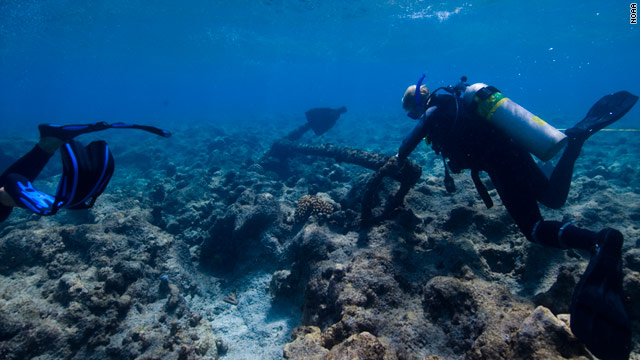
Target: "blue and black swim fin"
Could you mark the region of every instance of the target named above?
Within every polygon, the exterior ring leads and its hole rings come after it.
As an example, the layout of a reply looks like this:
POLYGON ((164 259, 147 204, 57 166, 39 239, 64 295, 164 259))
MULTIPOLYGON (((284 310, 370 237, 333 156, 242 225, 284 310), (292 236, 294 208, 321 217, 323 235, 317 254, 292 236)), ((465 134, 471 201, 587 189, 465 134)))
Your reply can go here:
POLYGON ((58 125, 50 124, 40 124, 38 127, 41 138, 46 137, 53 137, 65 141, 70 141, 75 137, 84 134, 109 129, 110 125, 105 122, 96 122, 98 123, 84 124, 58 125))
POLYGON ((35 189, 32 183, 25 177, 19 174, 12 173, 8 175, 7 174, 6 183, 4 187, 7 192, 19 207, 28 209, 39 215, 52 215, 56 213, 57 209, 54 204, 56 203, 55 197, 35 189))
POLYGON ((61 153, 63 165, 63 173, 55 196, 50 195, 36 189, 27 178, 19 174, 12 174, 8 175, 5 186, 6 190, 19 207, 28 209, 39 215, 54 215, 60 208, 77 209, 84 209, 92 207, 97 198, 105 189, 114 171, 114 159, 105 141, 94 141, 86 147, 76 141, 71 140, 61 148, 61 153))
POLYGON ((54 137, 64 141, 70 141, 75 137, 83 134, 100 131, 113 128, 118 129, 137 129, 146 131, 164 137, 170 137, 171 133, 153 126, 121 123, 121 122, 110 124, 103 122, 96 122, 98 123, 84 124, 61 125, 47 124, 41 124, 38 126, 40 133, 40 137, 54 137))
POLYGON ((84 147, 78 141, 73 141, 64 144, 62 153, 63 169, 63 174, 57 191, 56 200, 62 203, 62 207, 72 209, 83 209, 90 208, 95 202, 98 196, 104 191, 114 172, 114 160, 111 152, 106 142, 102 141, 95 141, 84 147))

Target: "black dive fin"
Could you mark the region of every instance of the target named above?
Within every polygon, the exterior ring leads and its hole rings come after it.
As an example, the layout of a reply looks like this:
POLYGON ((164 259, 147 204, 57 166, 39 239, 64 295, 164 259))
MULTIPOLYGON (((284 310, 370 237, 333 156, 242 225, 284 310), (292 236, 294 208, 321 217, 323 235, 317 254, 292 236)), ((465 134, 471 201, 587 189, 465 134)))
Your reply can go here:
POLYGON ((631 340, 631 324, 623 304, 621 249, 623 240, 622 236, 618 231, 611 229, 605 229, 598 233, 600 245, 599 251, 594 255, 574 291, 570 310, 571 316, 570 324, 572 332, 577 336, 596 357, 609 360, 628 359, 632 347, 631 340))
POLYGON ((92 141, 88 146, 84 147, 81 143, 74 141, 64 144, 61 152, 63 165, 63 172, 56 196, 56 200, 60 207, 72 209, 84 209, 92 207, 99 195, 104 191, 114 172, 114 160, 111 152, 105 141, 92 141))
POLYGON ((144 125, 128 124, 119 122, 117 123, 110 124, 110 128, 136 129, 145 131, 164 137, 168 138, 172 135, 170 132, 156 127, 144 125))
POLYGON ((66 142, 71 140, 79 135, 113 128, 122 129, 137 129, 146 131, 164 137, 170 137, 172 133, 152 126, 132 124, 128 124, 120 122, 111 124, 104 122, 97 122, 99 123, 85 124, 59 125, 49 124, 41 124, 38 126, 41 137, 54 137, 62 140, 66 142))
POLYGON ((319 136, 321 135, 333 127, 341 114, 347 111, 346 107, 342 107, 338 109, 326 108, 316 108, 308 110, 305 114, 309 125, 316 135, 319 136))
POLYGON ((581 135, 586 139, 594 133, 616 121, 626 114, 634 105, 638 101, 638 96, 632 94, 626 91, 621 91, 614 94, 606 95, 593 105, 583 120, 581 121, 572 128, 567 130, 567 134, 571 135, 574 134, 579 136, 581 135))

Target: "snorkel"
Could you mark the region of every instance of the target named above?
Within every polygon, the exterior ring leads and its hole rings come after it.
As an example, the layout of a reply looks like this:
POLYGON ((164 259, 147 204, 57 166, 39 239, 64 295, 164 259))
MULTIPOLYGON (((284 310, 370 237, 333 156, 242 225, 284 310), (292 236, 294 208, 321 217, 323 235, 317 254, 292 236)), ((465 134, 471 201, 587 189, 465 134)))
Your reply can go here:
POLYGON ((422 74, 420 78, 416 84, 415 98, 416 106, 419 106, 420 104, 421 93, 420 90, 422 83, 425 77, 425 74, 422 74))
POLYGON ((415 105, 416 105, 415 109, 410 111, 407 115, 411 118, 415 120, 417 120, 423 114, 424 110, 424 108, 421 109, 421 93, 420 89, 423 81, 425 77, 425 74, 422 74, 422 75, 419 79, 416 84, 415 95, 415 105))

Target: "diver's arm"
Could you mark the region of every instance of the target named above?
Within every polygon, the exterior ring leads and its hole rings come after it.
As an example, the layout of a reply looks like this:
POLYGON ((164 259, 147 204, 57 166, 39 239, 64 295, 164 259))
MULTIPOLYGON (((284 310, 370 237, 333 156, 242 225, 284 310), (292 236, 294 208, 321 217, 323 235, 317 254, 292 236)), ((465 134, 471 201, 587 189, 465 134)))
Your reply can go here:
POLYGON ((408 156, 422 140, 426 135, 426 128, 427 122, 437 108, 437 106, 431 106, 426 112, 420 119, 419 122, 403 141, 396 156, 401 161, 407 158, 408 156))

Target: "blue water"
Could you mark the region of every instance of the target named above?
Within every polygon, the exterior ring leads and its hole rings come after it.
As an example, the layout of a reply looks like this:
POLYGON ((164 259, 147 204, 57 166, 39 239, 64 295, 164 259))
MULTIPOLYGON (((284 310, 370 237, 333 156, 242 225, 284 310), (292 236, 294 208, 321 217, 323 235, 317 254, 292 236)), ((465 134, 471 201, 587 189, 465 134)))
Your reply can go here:
MULTIPOLYGON (((357 0, 323 1, 319 0, 155 1, 125 0, 95 1, 71 0, 0 0, 0 122, 8 132, 34 131, 33 125, 41 122, 134 121, 171 127, 174 122, 202 121, 217 122, 260 119, 263 115, 300 115, 309 107, 347 105, 351 114, 396 116, 405 122, 399 103, 405 88, 425 72, 427 85, 432 88, 456 82, 462 74, 472 82, 492 83, 510 97, 550 122, 572 122, 583 116, 593 102, 606 93, 624 89, 639 94, 640 28, 630 24, 629 1, 551 1, 523 2, 494 0, 437 2, 406 0, 357 0)), ((619 125, 631 127, 640 125, 640 111, 637 106, 619 125)))

